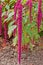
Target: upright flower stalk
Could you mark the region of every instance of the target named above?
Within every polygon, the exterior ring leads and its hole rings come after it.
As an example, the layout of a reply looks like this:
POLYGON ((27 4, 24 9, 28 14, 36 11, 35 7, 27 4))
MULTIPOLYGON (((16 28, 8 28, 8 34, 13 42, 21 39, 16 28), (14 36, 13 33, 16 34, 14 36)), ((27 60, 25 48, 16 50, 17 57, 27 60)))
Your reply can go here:
POLYGON ((2 35, 2 5, 0 3, 0 35, 2 35))
MULTIPOLYGON (((29 15, 30 23, 32 23, 32 0, 27 0, 29 1, 25 4, 29 5, 29 15)), ((34 41, 35 43, 34 39, 35 38, 31 38, 31 42, 34 46, 34 41)))
MULTIPOLYGON (((15 4, 14 9, 14 19, 17 20, 18 32, 18 61, 20 65, 21 57, 21 47, 22 35, 22 9, 21 0, 17 0, 19 1, 15 4), (18 17, 16 17, 16 13, 18 12, 18 17)), ((15 31, 14 29, 14 33, 15 35, 15 31)))
POLYGON ((42 13, 41 8, 42 0, 39 0, 38 3, 38 13, 37 20, 38 32, 40 32, 40 28, 42 17, 42 13))
MULTIPOLYGON (((14 20, 16 20, 16 15, 18 7, 18 5, 21 1, 22 0, 17 0, 19 1, 15 4, 14 5, 14 20)), ((16 29, 14 29, 13 36, 17 35, 16 34, 16 29)), ((17 21, 15 21, 14 25, 17 25, 17 21)))
MULTIPOLYGON (((4 40, 7 41, 8 39, 8 28, 6 20, 4 23, 4 40)), ((4 18, 6 19, 7 17, 5 14, 4 18)))
POLYGON ((20 3, 18 7, 19 8, 18 13, 18 24, 17 22, 18 26, 18 59, 20 65, 21 55, 21 47, 22 35, 22 5, 20 3))

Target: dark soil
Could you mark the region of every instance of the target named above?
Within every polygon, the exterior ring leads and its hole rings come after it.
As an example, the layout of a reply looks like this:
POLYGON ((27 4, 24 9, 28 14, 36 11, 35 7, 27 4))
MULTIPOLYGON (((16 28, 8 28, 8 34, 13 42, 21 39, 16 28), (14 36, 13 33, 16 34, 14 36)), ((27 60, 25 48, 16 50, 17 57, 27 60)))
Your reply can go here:
MULTIPOLYGON (((33 51, 28 50, 28 52, 24 51, 22 51, 21 61, 21 65, 43 65, 43 48, 42 48, 38 46, 36 48, 35 47, 33 51)), ((0 65, 18 65, 18 64, 17 51, 15 47, 15 49, 10 46, 12 45, 8 44, 8 46, 4 47, 0 52, 0 65)))

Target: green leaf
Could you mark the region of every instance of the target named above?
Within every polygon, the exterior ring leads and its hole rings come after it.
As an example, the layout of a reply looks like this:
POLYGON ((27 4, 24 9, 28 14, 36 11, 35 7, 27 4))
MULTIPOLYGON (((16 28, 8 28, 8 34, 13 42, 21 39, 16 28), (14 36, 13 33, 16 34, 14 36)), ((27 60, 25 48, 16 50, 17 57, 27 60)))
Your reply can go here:
POLYGON ((22 36, 22 44, 25 45, 23 44, 28 44, 30 40, 29 36, 25 36, 25 33, 23 31, 22 36))
POLYGON ((31 38, 32 36, 32 31, 30 30, 31 28, 31 24, 28 24, 25 29, 25 31, 31 38))
POLYGON ((23 24, 26 24, 28 20, 28 16, 24 16, 26 17, 23 17, 23 24))
POLYGON ((11 37, 14 30, 17 26, 15 25, 13 25, 8 28, 8 32, 9 38, 11 37))
POLYGON ((10 8, 8 4, 4 7, 8 10, 10 9, 8 8, 10 8))
POLYGON ((36 23, 34 20, 31 25, 31 27, 33 27, 37 24, 36 23))
POLYGON ((7 13, 5 12, 3 12, 2 15, 2 17, 7 13))
POLYGON ((27 0, 22 0, 22 4, 24 5, 25 4, 27 0))
POLYGON ((8 27, 12 26, 13 25, 15 21, 11 21, 8 25, 8 27))
POLYGON ((11 12, 8 16, 9 18, 13 16, 14 14, 14 12, 11 12))
POLYGON ((37 40, 40 38, 39 34, 36 34, 35 37, 36 41, 37 40))
POLYGON ((29 43, 30 39, 29 40, 29 36, 27 37, 25 37, 25 44, 29 43))
POLYGON ((14 12, 10 12, 12 13, 9 13, 8 18, 3 21, 6 22, 7 20, 7 22, 11 20, 13 15, 14 15, 14 12))
POLYGON ((13 40, 13 45, 15 46, 17 43, 18 37, 16 36, 13 40))
POLYGON ((25 44, 25 40, 24 31, 22 34, 22 44, 24 45, 25 44))

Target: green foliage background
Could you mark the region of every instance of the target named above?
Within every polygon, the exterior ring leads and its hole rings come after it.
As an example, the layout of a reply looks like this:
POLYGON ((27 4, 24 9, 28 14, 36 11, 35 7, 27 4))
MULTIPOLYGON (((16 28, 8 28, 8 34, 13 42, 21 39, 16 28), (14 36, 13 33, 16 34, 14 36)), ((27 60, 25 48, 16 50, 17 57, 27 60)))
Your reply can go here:
MULTIPOLYGON (((27 1, 28 0, 22 0, 22 5, 24 6, 23 10, 22 14, 23 12, 22 17, 23 15, 22 26, 22 42, 23 46, 25 44, 31 43, 31 39, 34 38, 35 42, 38 41, 39 37, 40 39, 40 35, 38 33, 37 26, 37 22, 36 24, 37 20, 37 16, 38 6, 38 1, 34 2, 36 1, 33 1, 32 14, 33 19, 31 24, 30 25, 29 16, 29 10, 27 5, 25 5, 27 1)), ((14 21, 15 22, 13 17, 14 15, 14 4, 18 1, 16 0, 1 0, 1 4, 3 5, 2 14, 2 22, 4 26, 4 22, 7 22, 8 24, 8 31, 9 39, 11 37, 13 32, 16 27, 17 29, 17 25, 13 25, 14 21), (4 17, 6 14, 6 10, 7 12, 7 16, 8 16, 5 20, 4 17)), ((18 39, 17 35, 17 33, 13 40, 13 44, 16 45, 17 41, 17 37, 18 39)), ((40 31, 43 31, 43 19, 40 27, 40 31)), ((42 13, 43 11, 43 0, 42 2, 42 13)))

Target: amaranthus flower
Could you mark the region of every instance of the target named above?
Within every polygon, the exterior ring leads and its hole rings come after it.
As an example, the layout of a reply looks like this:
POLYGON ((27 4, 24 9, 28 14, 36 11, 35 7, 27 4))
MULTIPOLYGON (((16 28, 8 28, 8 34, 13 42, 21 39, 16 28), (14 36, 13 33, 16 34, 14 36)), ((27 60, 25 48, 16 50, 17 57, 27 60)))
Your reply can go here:
POLYGON ((0 35, 2 35, 2 5, 0 5, 0 35))
POLYGON ((16 19, 16 15, 19 3, 21 2, 21 0, 17 0, 19 1, 15 4, 14 5, 14 21, 16 19))
MULTIPOLYGON (((21 0, 18 0, 14 7, 14 19, 17 20, 18 32, 18 61, 20 65, 21 57, 21 47, 22 35, 22 9, 21 0), (18 13, 18 17, 16 17, 17 11, 18 13)), ((14 29, 14 33, 15 35, 15 31, 14 29)))
MULTIPOLYGON (((14 4, 14 19, 15 21, 17 17, 16 16, 17 11, 19 3, 22 1, 20 0, 18 0, 16 4, 14 4)), ((17 35, 16 34, 16 29, 14 29, 13 36, 17 35)), ((13 24, 16 25, 17 25, 17 21, 13 24)))
MULTIPOLYGON (((4 27, 4 38, 6 42, 8 38, 8 29, 7 22, 5 20, 4 27)), ((5 15, 4 17, 6 20, 7 16, 7 15, 5 15)))
POLYGON ((38 15, 37 20, 38 32, 40 32, 40 28, 42 17, 42 13, 41 8, 42 0, 39 0, 38 5, 38 15))
POLYGON ((21 1, 22 0, 18 0, 19 4, 21 1))
POLYGON ((22 35, 22 5, 20 3, 18 7, 19 8, 18 11, 18 59, 20 65, 21 55, 21 47, 22 35))
POLYGON ((4 38, 6 42, 8 38, 8 33, 7 35, 8 31, 7 28, 8 30, 7 23, 5 21, 4 26, 4 38))

